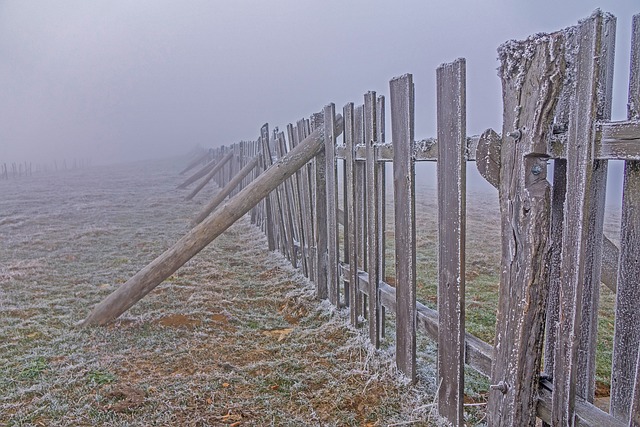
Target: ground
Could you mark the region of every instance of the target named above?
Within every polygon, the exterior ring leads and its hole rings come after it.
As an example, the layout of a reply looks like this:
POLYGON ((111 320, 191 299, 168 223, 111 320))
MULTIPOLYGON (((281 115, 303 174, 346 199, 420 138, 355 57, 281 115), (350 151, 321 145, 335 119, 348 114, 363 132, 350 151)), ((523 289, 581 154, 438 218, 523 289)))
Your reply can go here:
POLYGON ((245 217, 109 327, 79 328, 74 326, 91 308, 190 229, 190 220, 216 188, 212 187, 194 203, 184 203, 184 194, 176 190, 181 162, 168 161, 68 171, 0 182, 0 425, 71 426, 94 425, 124 426, 173 425, 195 426, 238 425, 434 425, 433 346, 424 342, 419 384, 412 386, 395 370, 390 347, 379 352, 371 348, 362 334, 348 326, 347 314, 315 299, 313 287, 277 253, 269 252, 263 234, 245 217))
MULTIPOLYGON (((0 182, 0 426, 138 426, 159 425, 210 426, 332 426, 437 425, 434 407, 436 346, 421 335, 418 344, 418 383, 412 386, 394 367, 393 317, 389 315, 382 350, 372 349, 362 331, 349 327, 348 313, 315 299, 313 286, 278 253, 268 251, 265 236, 244 217, 110 326, 83 329, 75 326, 95 305, 189 231, 191 220, 218 189, 211 184, 191 202, 183 201, 188 192, 176 190, 185 159, 62 171, 0 182)), ((471 178, 467 205, 466 330, 488 342, 493 342, 500 253, 499 222, 496 192, 478 189, 471 178)), ((418 299, 433 308, 436 302, 437 204, 432 171, 418 169, 416 210, 418 299)), ((614 295, 603 287, 601 297, 598 360, 598 395, 608 396, 614 295)), ((487 381, 469 368, 465 374, 465 415, 468 425, 483 425, 487 381)), ((386 280, 393 285, 393 199, 387 198, 386 280)), ((607 214, 605 228, 609 237, 615 239, 620 216, 607 214)))

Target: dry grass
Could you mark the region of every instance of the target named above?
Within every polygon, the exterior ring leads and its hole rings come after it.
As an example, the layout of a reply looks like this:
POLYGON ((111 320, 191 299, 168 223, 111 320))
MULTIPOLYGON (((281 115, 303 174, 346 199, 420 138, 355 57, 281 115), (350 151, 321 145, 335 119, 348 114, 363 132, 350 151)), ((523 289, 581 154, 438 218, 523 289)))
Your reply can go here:
MULTIPOLYGON (((418 345, 419 362, 418 385, 412 386, 394 368, 394 317, 389 315, 382 350, 374 350, 362 334, 348 326, 347 313, 315 300, 313 286, 277 254, 268 252, 264 236, 244 218, 108 328, 77 329, 73 327, 96 304, 185 233, 191 219, 215 190, 208 187, 190 203, 183 202, 184 193, 174 190, 182 178, 176 175, 183 163, 168 161, 62 173, 0 182, 0 352, 0 426, 151 425, 279 425, 437 425, 434 409, 436 348, 421 335, 418 345)), ((467 202, 467 330, 488 342, 493 341, 500 257, 499 220, 496 194, 470 193, 467 202)), ((437 209, 434 187, 423 183, 418 186, 417 212, 418 266, 418 300, 436 307, 437 209)), ((598 381, 606 393, 611 356, 613 297, 609 290, 602 290, 598 381)), ((465 414, 469 425, 482 424, 487 381, 467 368, 465 414)), ((388 198, 387 277, 393 283, 393 200, 388 198)), ((607 217, 608 236, 615 237, 616 220, 607 217)))
MULTIPOLYGON (((436 421, 431 403, 435 392, 432 344, 422 342, 420 383, 414 388, 395 370, 390 347, 376 352, 359 332, 348 327, 345 314, 315 300, 312 287, 278 255, 268 252, 263 235, 244 218, 108 328, 80 329, 72 327, 98 302, 188 230, 189 219, 200 207, 182 201, 182 193, 175 191, 179 163, 161 162, 63 173, 0 183, 3 196, 0 222, 0 425, 14 426, 145 425, 382 425, 415 421, 412 425, 433 425, 436 421)), ((197 198, 205 201, 211 192, 197 198)))

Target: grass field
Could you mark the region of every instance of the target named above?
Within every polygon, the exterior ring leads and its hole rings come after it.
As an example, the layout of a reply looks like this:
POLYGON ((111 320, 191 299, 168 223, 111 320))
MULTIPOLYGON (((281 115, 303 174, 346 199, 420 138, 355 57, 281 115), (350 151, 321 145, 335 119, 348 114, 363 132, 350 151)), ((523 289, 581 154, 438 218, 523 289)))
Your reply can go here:
MULTIPOLYGON (((190 203, 183 202, 184 193, 176 190, 183 161, 162 161, 63 172, 0 182, 0 425, 19 426, 276 425, 435 425, 435 345, 423 338, 419 339, 419 383, 413 387, 395 370, 393 359, 393 317, 387 324, 387 337, 381 351, 373 349, 362 334, 348 326, 348 314, 314 299, 313 287, 278 254, 268 252, 265 238, 245 217, 113 324, 103 328, 80 329, 73 326, 97 303, 187 232, 190 220, 215 191, 212 185, 190 203)), ((493 340, 499 269, 499 230, 496 194, 469 195, 467 235, 467 330, 489 342, 493 340)), ((431 186, 420 184, 417 205, 418 245, 418 299, 435 307, 437 229, 435 196, 431 186)), ((607 386, 611 336, 613 330, 612 301, 605 289, 602 300, 599 382, 607 386)), ((485 382, 480 376, 467 372, 468 425, 482 424, 485 382)), ((387 276, 393 277, 393 231, 388 227, 387 276)))

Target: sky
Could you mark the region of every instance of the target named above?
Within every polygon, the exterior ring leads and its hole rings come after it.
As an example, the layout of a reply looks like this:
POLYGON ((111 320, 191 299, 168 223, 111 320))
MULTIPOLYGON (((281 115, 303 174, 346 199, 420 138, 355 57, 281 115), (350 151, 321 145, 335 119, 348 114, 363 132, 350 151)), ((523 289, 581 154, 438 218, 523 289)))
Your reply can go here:
POLYGON ((292 0, 172 0, 0 0, 0 162, 49 162, 84 158, 98 164, 184 155, 196 146, 214 147, 257 138, 262 123, 282 128, 335 102, 338 112, 348 102, 363 103, 363 94, 370 90, 388 96, 390 78, 412 72, 416 87, 416 138, 435 136, 435 69, 441 63, 465 56, 467 65, 467 132, 474 135, 490 127, 501 130, 501 94, 496 49, 503 42, 574 25, 598 7, 618 17, 613 109, 613 119, 625 119, 628 81, 631 15, 640 13, 638 0, 474 0, 388 0, 330 0, 316 1, 292 0))

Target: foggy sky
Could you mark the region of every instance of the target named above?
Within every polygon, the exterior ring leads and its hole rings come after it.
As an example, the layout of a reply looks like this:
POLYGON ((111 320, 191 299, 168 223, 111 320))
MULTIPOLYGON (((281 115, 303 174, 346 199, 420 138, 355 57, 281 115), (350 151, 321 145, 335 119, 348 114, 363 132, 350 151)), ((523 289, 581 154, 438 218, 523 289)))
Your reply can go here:
POLYGON ((256 138, 263 122, 281 128, 334 102, 338 111, 349 101, 360 103, 368 89, 388 96, 388 81, 399 74, 413 73, 416 86, 416 138, 435 136, 435 67, 463 56, 467 61, 467 132, 478 133, 489 127, 501 129, 500 83, 496 73, 496 48, 507 39, 521 39, 533 33, 555 30, 573 25, 599 7, 618 17, 614 107, 614 119, 625 119, 629 66, 630 23, 632 14, 640 12, 638 0, 600 1, 585 0, 541 1, 510 0, 422 1, 322 0, 218 1, 102 0, 0 0, 0 162, 47 161, 90 157, 95 164, 182 155, 198 144, 208 148, 256 138))

